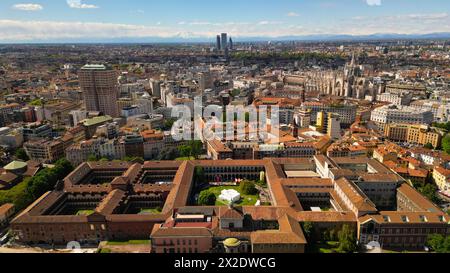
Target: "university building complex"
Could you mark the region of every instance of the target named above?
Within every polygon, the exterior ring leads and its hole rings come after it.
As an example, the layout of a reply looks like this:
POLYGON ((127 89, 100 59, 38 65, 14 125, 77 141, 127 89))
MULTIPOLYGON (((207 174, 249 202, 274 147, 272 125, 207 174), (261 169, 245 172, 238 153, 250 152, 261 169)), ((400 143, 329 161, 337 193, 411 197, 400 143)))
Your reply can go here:
POLYGON ((86 162, 80 165, 57 186, 56 190, 46 193, 15 218, 11 224, 12 230, 21 242, 63 244, 72 241, 95 243, 110 240, 150 239, 152 253, 275 253, 303 253, 309 243, 303 229, 304 223, 311 223, 314 231, 321 235, 324 231, 339 230, 346 224, 356 233, 359 244, 365 244, 376 241, 384 248, 423 249, 428 235, 433 234, 449 235, 450 231, 448 216, 409 185, 404 179, 376 160, 363 157, 328 157, 324 155, 317 155, 312 158, 269 158, 258 160, 167 161, 138 163, 114 162, 86 162), (259 194, 265 202, 251 206, 197 206, 198 193, 205 187, 211 187, 222 181, 235 181, 240 179, 255 180, 262 179, 267 185, 259 194))

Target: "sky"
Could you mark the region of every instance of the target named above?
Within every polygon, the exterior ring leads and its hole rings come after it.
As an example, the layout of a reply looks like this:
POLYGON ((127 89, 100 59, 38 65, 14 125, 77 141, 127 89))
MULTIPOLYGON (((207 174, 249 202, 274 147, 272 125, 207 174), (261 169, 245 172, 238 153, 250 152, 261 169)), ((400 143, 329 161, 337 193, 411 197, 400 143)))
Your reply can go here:
POLYGON ((0 0, 0 42, 21 42, 93 39, 138 38, 158 37, 163 38, 192 38, 213 39, 217 33, 226 32, 236 38, 298 36, 332 34, 365 35, 383 33, 410 34, 421 34, 441 32, 450 32, 450 0, 0 0))

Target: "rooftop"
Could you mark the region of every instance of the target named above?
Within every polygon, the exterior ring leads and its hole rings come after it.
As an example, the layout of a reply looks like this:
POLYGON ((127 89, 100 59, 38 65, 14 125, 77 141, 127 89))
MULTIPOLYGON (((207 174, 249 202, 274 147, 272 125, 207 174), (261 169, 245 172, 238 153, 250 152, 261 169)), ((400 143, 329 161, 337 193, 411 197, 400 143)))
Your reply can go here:
POLYGON ((82 70, 106 70, 106 66, 105 65, 95 64, 87 64, 80 69, 82 70))

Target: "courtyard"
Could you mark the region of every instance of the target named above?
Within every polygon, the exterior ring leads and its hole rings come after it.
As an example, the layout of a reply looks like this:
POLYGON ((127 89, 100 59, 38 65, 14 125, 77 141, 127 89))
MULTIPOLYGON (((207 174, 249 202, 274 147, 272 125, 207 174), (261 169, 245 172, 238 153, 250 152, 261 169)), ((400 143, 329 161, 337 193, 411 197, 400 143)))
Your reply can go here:
POLYGON ((244 206, 254 206, 257 202, 259 199, 259 194, 252 195, 244 194, 241 190, 239 186, 213 186, 203 191, 207 191, 212 193, 215 195, 216 199, 215 205, 218 206, 228 206, 229 204, 225 201, 220 200, 219 197, 221 194, 223 190, 234 190, 238 192, 241 196, 241 197, 239 201, 235 203, 235 205, 244 206))

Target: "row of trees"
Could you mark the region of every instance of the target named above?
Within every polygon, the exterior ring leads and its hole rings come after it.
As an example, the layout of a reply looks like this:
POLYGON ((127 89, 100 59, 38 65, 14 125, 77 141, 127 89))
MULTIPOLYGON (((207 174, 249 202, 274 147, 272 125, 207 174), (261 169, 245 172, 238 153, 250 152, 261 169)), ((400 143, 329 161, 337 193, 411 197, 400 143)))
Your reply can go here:
POLYGON ((53 190, 58 182, 66 177, 69 173, 73 171, 73 167, 69 161, 65 159, 61 159, 55 163, 54 168, 47 168, 40 171, 35 176, 26 178, 15 187, 5 192, 0 195, 0 204, 12 202, 16 207, 17 211, 25 208, 35 200, 44 194, 45 192, 53 190))
POLYGON ((89 155, 87 161, 90 162, 98 161, 102 162, 117 161, 134 162, 144 162, 144 160, 142 157, 138 157, 128 156, 123 158, 119 160, 110 160, 109 158, 103 157, 98 157, 94 155, 89 155))
POLYGON ((185 145, 181 146, 178 148, 179 154, 181 157, 192 158, 198 159, 201 154, 202 154, 203 150, 203 144, 201 141, 197 140, 191 140, 188 145, 185 145))
MULTIPOLYGON (((203 152, 203 143, 200 141, 194 140, 185 145, 181 146, 177 148, 171 147, 167 147, 161 150, 161 151, 155 159, 158 160, 174 160, 181 157, 191 158, 198 159, 203 152)), ((141 157, 128 156, 120 160, 116 160, 114 161, 140 162, 144 162, 144 159, 141 157)), ((87 161, 110 161, 110 159, 106 158, 97 157, 96 155, 89 155, 87 161)))
POLYGON ((302 224, 303 231, 309 242, 314 245, 320 242, 337 241, 339 246, 337 251, 343 253, 354 253, 357 249, 357 240, 355 232, 350 226, 346 224, 342 226, 340 230, 333 229, 325 230, 319 235, 313 224, 310 222, 306 222, 302 224))

